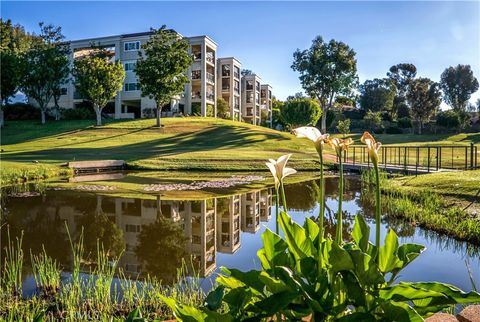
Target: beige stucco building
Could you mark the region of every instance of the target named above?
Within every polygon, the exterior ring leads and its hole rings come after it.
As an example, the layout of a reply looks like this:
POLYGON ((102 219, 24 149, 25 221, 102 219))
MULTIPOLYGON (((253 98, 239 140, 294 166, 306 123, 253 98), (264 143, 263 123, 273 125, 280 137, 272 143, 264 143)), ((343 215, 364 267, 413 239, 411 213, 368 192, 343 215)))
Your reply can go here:
POLYGON ((218 73, 217 75, 218 83, 217 89, 218 97, 222 97, 228 104, 230 108, 230 116, 232 120, 240 121, 242 120, 241 99, 241 64, 239 60, 233 57, 229 57, 227 58, 219 58, 217 63, 218 67, 217 69, 218 73))

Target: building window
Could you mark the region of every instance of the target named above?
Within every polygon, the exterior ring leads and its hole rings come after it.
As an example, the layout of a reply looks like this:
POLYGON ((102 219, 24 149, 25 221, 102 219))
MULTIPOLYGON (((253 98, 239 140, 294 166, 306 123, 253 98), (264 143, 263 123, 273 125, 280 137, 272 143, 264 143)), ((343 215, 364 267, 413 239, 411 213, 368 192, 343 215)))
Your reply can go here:
POLYGON ((223 65, 222 66, 222 76, 227 77, 231 76, 230 75, 230 64, 225 64, 223 65))
POLYGON ((132 51, 139 50, 140 48, 140 41, 136 41, 132 42, 128 42, 124 43, 124 51, 132 51))
POLYGON ((246 103, 253 103, 253 93, 251 91, 247 91, 246 94, 246 103))
POLYGON ((253 90, 253 81, 249 80, 247 80, 246 83, 246 90, 253 90))
POLYGON ((240 85, 239 81, 235 80, 234 81, 234 89, 235 93, 239 94, 240 92, 240 85))
POLYGON ((256 82, 256 90, 259 91, 260 91, 260 83, 258 82, 256 82))
POLYGON ((201 79, 201 70, 193 70, 192 73, 192 79, 201 79))
POLYGON ((124 67, 126 72, 130 71, 134 71, 136 66, 136 61, 128 61, 124 62, 124 67))
POLYGON ((140 225, 126 224, 125 229, 126 232, 139 233, 141 231, 141 227, 140 225))
POLYGON ((126 92, 132 91, 136 91, 140 90, 139 84, 137 83, 125 83, 124 90, 126 92))
POLYGON ((235 109, 239 109, 240 107, 240 101, 238 96, 235 96, 234 99, 234 107, 235 109))
POLYGON ((228 78, 224 78, 226 79, 222 79, 222 91, 229 91, 230 89, 230 83, 228 78))
POLYGON ((60 87, 60 95, 67 95, 67 88, 66 87, 62 87, 61 89, 60 87))
POLYGON ((234 66, 234 77, 238 79, 240 78, 240 68, 236 66, 234 66))

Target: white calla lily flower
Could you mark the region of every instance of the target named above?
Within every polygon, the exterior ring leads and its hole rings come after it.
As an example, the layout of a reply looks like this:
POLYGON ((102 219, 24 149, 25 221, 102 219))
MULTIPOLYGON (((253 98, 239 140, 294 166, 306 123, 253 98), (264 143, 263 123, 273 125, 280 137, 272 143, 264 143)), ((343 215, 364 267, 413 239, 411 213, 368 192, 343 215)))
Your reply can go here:
POLYGON ((276 189, 278 189, 284 178, 297 172, 295 169, 286 167, 286 164, 291 156, 291 154, 280 156, 277 160, 269 159, 269 162, 265 163, 270 170, 273 176, 275 181, 275 185, 276 189))
POLYGON ((308 126, 303 126, 305 127, 300 127, 293 130, 292 133, 298 138, 306 138, 314 142, 315 148, 316 148, 318 153, 321 153, 321 151, 323 144, 325 144, 329 137, 329 134, 322 134, 316 127, 308 126))
POLYGON ((378 164, 378 153, 381 147, 381 142, 376 142, 376 141, 372 135, 368 132, 364 132, 361 138, 361 142, 362 142, 367 145, 367 148, 371 159, 373 164, 378 164))

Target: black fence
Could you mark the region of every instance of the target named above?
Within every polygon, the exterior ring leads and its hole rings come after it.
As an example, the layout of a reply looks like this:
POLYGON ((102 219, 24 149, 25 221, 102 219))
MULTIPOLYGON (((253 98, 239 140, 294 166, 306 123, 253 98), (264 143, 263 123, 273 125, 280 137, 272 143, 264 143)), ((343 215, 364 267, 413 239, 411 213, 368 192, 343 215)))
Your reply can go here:
MULTIPOLYGON (((379 164, 386 167, 390 166, 407 169, 422 169, 428 172, 443 169, 454 169, 459 170, 480 169, 480 157, 478 149, 479 146, 472 143, 468 146, 453 145, 431 146, 382 146, 379 152, 379 164)), ((368 157, 367 147, 363 145, 361 146, 350 146, 348 150, 344 155, 344 163, 369 165, 370 161, 368 157)))

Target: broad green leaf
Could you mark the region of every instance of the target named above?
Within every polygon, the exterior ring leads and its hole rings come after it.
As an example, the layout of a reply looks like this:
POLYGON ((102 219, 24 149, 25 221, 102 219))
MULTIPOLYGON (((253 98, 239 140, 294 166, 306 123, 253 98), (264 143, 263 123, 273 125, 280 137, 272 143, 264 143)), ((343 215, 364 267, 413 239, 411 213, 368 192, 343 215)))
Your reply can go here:
POLYGON ((229 273, 231 277, 243 283, 247 286, 252 288, 252 289, 261 293, 262 293, 265 285, 259 280, 259 276, 261 272, 262 271, 252 270, 245 272, 243 272, 237 269, 229 269, 229 273))
POLYGON ((407 301, 421 299, 438 297, 443 298, 447 298, 444 294, 431 290, 420 288, 416 288, 409 284, 401 283, 390 287, 385 288, 379 291, 379 295, 382 299, 386 300, 401 301, 407 301))
POLYGON ((272 231, 268 229, 262 234, 262 239, 264 247, 257 252, 257 255, 262 263, 262 267, 267 270, 272 268, 276 265, 287 265, 287 254, 286 256, 287 245, 283 239, 272 231))
POLYGON ((341 272, 339 271, 354 270, 354 265, 349 253, 335 242, 333 242, 332 247, 329 254, 330 260, 330 264, 334 273, 341 272))
POLYGON ((418 306, 454 304, 480 303, 480 294, 474 291, 472 291, 467 293, 456 287, 448 284, 435 282, 401 282, 400 284, 408 285, 414 288, 419 289, 423 289, 440 293, 446 296, 446 298, 432 298, 429 302, 428 300, 414 301, 414 305, 418 306))
POLYGON ((366 223, 362 215, 356 215, 355 218, 355 223, 353 229, 352 236, 357 246, 364 252, 366 252, 368 248, 369 239, 370 233, 370 229, 368 225, 366 223))
POLYGON ((171 308, 174 313, 175 317, 180 321, 191 322, 204 322, 207 315, 200 310, 194 307, 185 305, 177 304, 175 299, 169 298, 162 295, 159 295, 162 301, 163 301, 171 308))
POLYGON ((310 256, 314 256, 314 249, 312 241, 307 236, 305 229, 293 221, 290 216, 286 213, 282 211, 279 216, 280 225, 285 235, 285 239, 288 246, 288 250, 292 253, 297 261, 305 257, 310 256))
POLYGON ((398 255, 399 259, 403 262, 402 268, 404 268, 411 262, 416 258, 425 250, 425 246, 417 244, 402 244, 398 249, 398 255))
POLYGON ((366 292, 363 290, 354 274, 348 271, 346 271, 341 273, 343 278, 342 280, 347 290, 348 298, 348 304, 352 304, 356 306, 366 306, 366 301, 365 296, 366 292))
POLYGON ((259 308, 264 312, 266 316, 271 316, 283 309, 285 309, 289 303, 291 303, 299 294, 295 292, 286 291, 282 291, 284 292, 277 293, 264 299, 260 301, 255 303, 255 306, 259 308))
POLYGON ((224 293, 224 289, 225 289, 223 285, 220 285, 214 290, 209 293, 206 298, 205 301, 206 306, 211 310, 218 310, 221 306, 224 293))
POLYGON ((291 291, 291 288, 287 286, 284 282, 278 279, 275 279, 269 275, 265 272, 261 272, 258 278, 263 283, 264 283, 268 290, 272 293, 278 293, 286 291, 291 291))
POLYGON ((216 280, 217 283, 226 287, 232 289, 239 288, 247 286, 242 282, 232 277, 221 275, 219 275, 216 280))
POLYGON ((384 244, 380 249, 379 256, 380 256, 379 263, 379 268, 381 272, 385 273, 390 272, 396 268, 401 267, 401 263, 402 264, 397 255, 398 247, 398 238, 394 231, 390 229, 387 234, 384 244))
POLYGON ((309 238, 314 242, 317 237, 318 237, 320 229, 317 223, 315 223, 312 219, 308 218, 305 221, 304 226, 309 238))
POLYGON ((388 302, 383 302, 381 305, 384 311, 385 315, 384 317, 386 321, 405 322, 423 322, 424 320, 416 311, 416 310, 411 307, 407 304, 402 302, 395 302, 392 301, 388 302))
POLYGON ((374 258, 358 249, 350 250, 349 253, 355 267, 353 271, 361 283, 364 287, 369 286, 374 286, 386 283, 385 282, 384 275, 380 271, 374 259, 374 258))

